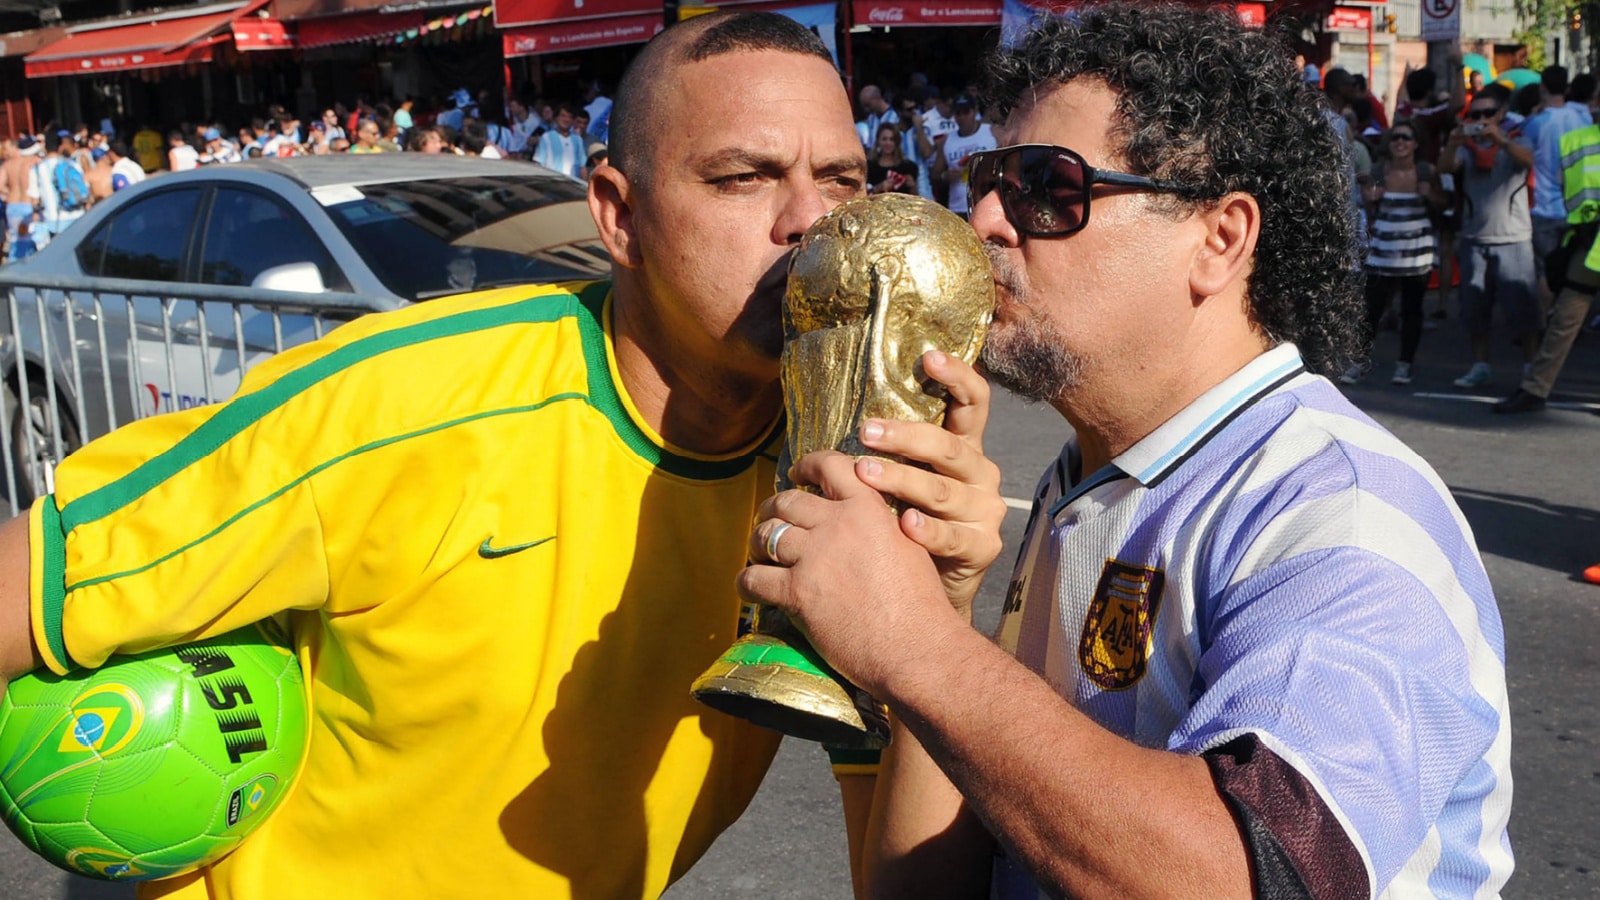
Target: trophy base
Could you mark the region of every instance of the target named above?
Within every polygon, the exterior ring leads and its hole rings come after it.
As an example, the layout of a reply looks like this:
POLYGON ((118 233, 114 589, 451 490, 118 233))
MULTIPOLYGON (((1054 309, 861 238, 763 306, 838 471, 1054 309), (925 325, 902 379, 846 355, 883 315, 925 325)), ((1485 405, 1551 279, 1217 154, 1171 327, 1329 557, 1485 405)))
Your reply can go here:
POLYGON ((735 644, 694 682, 691 690, 696 699, 714 709, 791 736, 846 749, 875 749, 887 746, 890 734, 886 710, 865 692, 826 673, 799 650, 775 638, 762 635, 749 635, 735 644))

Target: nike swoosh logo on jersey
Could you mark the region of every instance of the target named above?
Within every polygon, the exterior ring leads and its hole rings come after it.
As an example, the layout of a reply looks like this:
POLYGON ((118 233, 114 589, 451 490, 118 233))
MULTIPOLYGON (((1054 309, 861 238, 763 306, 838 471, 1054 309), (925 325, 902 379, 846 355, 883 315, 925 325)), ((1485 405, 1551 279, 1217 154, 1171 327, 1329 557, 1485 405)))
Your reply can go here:
POLYGON ((548 537, 525 543, 496 547, 491 545, 493 537, 492 535, 483 540, 478 549, 479 556, 486 559, 493 559, 517 553, 540 545, 553 540, 555 536, 548 537))

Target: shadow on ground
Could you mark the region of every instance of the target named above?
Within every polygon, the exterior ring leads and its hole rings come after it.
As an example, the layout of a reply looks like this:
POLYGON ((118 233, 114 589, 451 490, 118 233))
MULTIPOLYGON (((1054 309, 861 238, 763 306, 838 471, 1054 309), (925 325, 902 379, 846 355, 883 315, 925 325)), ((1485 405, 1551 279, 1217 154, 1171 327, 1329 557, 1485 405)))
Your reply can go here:
POLYGON ((1472 527, 1482 552, 1563 573, 1577 572, 1600 551, 1595 541, 1600 534, 1600 511, 1530 497, 1453 487, 1452 492, 1472 527))

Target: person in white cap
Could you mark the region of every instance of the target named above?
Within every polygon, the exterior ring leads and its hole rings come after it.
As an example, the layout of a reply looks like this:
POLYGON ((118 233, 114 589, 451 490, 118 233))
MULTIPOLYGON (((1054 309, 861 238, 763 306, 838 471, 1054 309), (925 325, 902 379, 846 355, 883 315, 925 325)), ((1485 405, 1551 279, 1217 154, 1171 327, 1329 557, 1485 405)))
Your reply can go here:
POLYGON ((200 155, 199 160, 202 165, 213 164, 227 164, 240 162, 241 158, 238 148, 231 142, 223 138, 219 129, 213 127, 207 129, 204 134, 205 144, 204 152, 200 155))
POLYGON ((595 141, 589 144, 587 148, 587 158, 582 171, 583 178, 586 182, 596 168, 606 163, 609 153, 606 143, 595 141))

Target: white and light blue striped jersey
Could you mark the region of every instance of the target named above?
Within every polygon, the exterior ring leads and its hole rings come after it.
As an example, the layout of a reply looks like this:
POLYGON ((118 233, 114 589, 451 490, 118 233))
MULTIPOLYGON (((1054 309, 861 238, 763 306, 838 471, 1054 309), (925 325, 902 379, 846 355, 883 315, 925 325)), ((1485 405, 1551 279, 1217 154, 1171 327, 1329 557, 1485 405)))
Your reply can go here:
MULTIPOLYGON (((1040 484, 997 634, 997 641, 1099 724, 1144 746, 1203 756, 1242 829, 1261 895, 1318 898, 1495 898, 1514 867, 1506 826, 1511 805, 1510 738, 1501 619, 1470 529, 1447 489, 1428 464, 1347 401, 1326 379, 1307 373, 1293 344, 1263 354, 1097 472, 1080 478, 1077 443, 1071 441, 1040 484)), ((1041 896, 1035 886, 997 870, 995 895, 1008 900, 1041 896)))

